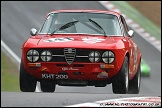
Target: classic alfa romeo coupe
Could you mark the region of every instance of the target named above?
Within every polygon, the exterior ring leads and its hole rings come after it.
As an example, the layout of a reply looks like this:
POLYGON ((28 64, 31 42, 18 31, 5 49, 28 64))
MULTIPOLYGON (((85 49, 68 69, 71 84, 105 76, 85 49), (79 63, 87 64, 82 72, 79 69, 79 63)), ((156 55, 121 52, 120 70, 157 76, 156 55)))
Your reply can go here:
POLYGON ((112 89, 113 93, 118 94, 124 94, 129 93, 138 94, 140 90, 141 68, 141 53, 139 48, 132 38, 134 35, 134 31, 128 29, 126 22, 124 18, 121 14, 112 11, 94 10, 57 10, 51 12, 47 14, 45 21, 39 31, 33 28, 31 29, 30 34, 32 35, 22 46, 22 55, 20 67, 20 90, 23 92, 35 92, 37 80, 40 82, 40 87, 42 92, 54 92, 56 85, 63 86, 87 86, 104 87, 108 84, 112 84, 112 89))

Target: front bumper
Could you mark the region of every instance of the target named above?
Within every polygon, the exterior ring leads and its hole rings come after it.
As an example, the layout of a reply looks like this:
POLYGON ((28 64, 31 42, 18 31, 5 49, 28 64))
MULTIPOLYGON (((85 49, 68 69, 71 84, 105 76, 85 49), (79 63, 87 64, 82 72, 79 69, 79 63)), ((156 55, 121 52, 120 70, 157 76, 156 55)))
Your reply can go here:
POLYGON ((118 73, 119 70, 117 69, 115 65, 106 65, 103 63, 73 63, 72 65, 68 65, 67 63, 54 62, 56 63, 48 62, 41 62, 37 63, 27 63, 25 66, 26 70, 33 76, 40 79, 61 79, 84 80, 106 80, 113 77, 114 75, 118 73))

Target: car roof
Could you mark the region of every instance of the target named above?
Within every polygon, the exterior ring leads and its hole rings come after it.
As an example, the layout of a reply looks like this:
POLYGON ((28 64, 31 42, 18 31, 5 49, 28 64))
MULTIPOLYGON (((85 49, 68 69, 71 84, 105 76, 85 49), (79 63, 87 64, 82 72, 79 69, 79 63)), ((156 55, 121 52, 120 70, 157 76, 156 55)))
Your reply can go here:
POLYGON ((83 12, 96 13, 100 13, 111 14, 115 15, 119 18, 120 17, 120 13, 112 11, 106 10, 54 10, 50 12, 47 14, 47 16, 52 13, 56 13, 67 12, 83 12))

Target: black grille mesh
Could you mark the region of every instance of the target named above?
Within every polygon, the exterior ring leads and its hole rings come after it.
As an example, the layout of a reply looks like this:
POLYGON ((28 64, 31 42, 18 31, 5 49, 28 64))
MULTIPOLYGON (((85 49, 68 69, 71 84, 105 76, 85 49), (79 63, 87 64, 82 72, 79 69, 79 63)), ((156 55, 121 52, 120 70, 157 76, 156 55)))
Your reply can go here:
MULTIPOLYGON (((91 51, 97 51, 101 54, 100 55, 102 55, 104 51, 102 50, 95 50, 91 49, 93 50, 87 49, 76 49, 76 53, 74 59, 73 63, 74 62, 82 62, 91 63, 89 60, 88 56, 91 51)), ((50 51, 51 52, 53 56, 51 60, 51 61, 48 62, 66 62, 64 51, 64 48, 59 48, 57 49, 45 49, 46 50, 50 51)), ((43 50, 44 52, 44 49, 41 49, 36 49, 39 53, 40 55, 43 50)), ((39 56, 39 60, 37 61, 42 62, 42 61, 39 56)), ((102 62, 101 56, 100 57, 100 61, 98 62, 102 62)))

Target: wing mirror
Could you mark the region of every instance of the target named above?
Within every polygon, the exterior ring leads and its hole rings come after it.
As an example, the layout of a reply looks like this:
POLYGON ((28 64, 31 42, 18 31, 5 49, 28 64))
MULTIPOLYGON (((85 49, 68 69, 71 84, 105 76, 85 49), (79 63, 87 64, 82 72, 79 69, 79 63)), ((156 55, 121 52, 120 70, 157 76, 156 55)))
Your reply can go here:
POLYGON ((133 30, 129 30, 128 33, 130 37, 133 37, 134 35, 134 31, 133 30))
POLYGON ((34 36, 37 34, 37 30, 34 28, 33 27, 30 31, 30 33, 33 37, 34 36))

